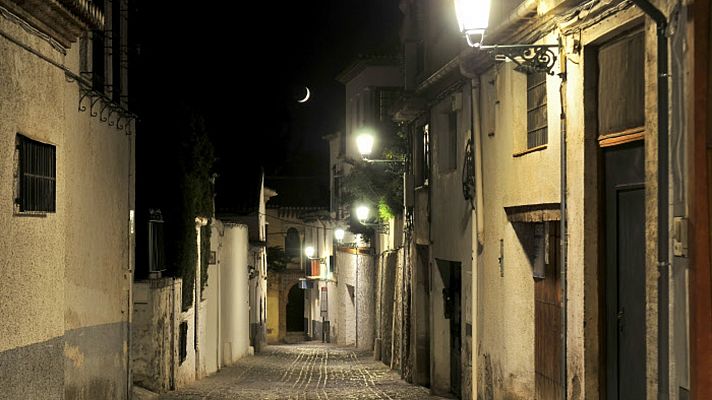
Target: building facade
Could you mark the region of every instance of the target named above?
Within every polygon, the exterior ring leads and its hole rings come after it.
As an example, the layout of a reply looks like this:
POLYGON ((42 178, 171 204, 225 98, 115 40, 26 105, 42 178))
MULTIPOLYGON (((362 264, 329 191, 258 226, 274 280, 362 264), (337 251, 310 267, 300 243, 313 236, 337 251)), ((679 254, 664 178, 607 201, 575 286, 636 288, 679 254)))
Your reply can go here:
POLYGON ((0 241, 3 277, 1 309, 7 321, 0 333, 0 383, 7 398, 78 399, 127 399, 131 385, 130 348, 131 292, 133 264, 134 156, 134 116, 128 109, 128 22, 132 10, 128 1, 85 1, 64 1, 48 4, 8 1, 0 2, 0 104, 0 155, 4 198, 0 206, 0 222, 7 232, 0 241))
POLYGON ((699 127, 700 85, 708 85, 709 69, 709 36, 709 3, 624 2, 606 3, 515 1, 493 3, 485 44, 550 44, 551 53, 538 61, 551 61, 544 72, 524 66, 521 55, 500 53, 501 64, 485 50, 470 49, 458 31, 452 1, 430 2, 403 1, 404 94, 393 109, 393 117, 409 130, 411 149, 405 215, 412 215, 410 262, 410 304, 409 346, 413 381, 462 398, 707 398, 708 364, 697 354, 708 354, 708 318, 699 313, 709 309, 707 222, 708 199, 694 185, 708 185, 699 143, 705 131, 699 127), (686 232, 693 232, 698 241, 692 243, 686 232))

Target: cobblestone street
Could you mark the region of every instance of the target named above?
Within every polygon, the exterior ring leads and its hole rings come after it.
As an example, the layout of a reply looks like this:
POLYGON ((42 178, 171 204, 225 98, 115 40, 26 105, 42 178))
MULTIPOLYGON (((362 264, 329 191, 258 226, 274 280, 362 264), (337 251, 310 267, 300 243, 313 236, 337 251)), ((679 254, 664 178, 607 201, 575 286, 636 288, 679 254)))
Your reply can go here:
POLYGON ((216 374, 197 382, 189 387, 160 396, 161 400, 258 399, 439 399, 439 397, 429 395, 426 388, 411 385, 400 379, 397 373, 389 370, 383 363, 373 360, 369 352, 358 352, 350 348, 319 344, 290 345, 270 346, 254 357, 247 357, 232 367, 225 368, 216 374))

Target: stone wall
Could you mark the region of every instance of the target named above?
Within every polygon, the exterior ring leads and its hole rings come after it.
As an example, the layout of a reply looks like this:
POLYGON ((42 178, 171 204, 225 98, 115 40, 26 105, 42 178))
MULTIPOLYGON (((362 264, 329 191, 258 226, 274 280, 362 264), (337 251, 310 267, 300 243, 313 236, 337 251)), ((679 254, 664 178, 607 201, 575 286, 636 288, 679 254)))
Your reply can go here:
POLYGON ((140 386, 156 392, 164 392, 174 387, 173 373, 176 367, 173 362, 178 359, 178 349, 175 344, 178 336, 178 326, 176 326, 174 317, 180 314, 181 284, 181 279, 164 278, 159 280, 142 281, 134 283, 134 316, 131 335, 132 366, 134 383, 140 386))

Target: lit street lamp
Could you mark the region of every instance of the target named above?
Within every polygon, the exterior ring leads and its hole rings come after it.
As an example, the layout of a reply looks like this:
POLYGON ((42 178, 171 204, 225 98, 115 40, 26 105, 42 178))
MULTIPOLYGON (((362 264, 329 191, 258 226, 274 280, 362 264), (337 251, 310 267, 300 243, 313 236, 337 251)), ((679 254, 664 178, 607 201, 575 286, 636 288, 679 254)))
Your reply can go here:
POLYGON ((369 163, 404 163, 406 160, 377 160, 367 158, 371 154, 375 140, 373 135, 370 130, 364 130, 356 137, 357 147, 361 155, 363 160, 369 163))
POLYGON ((517 69, 523 72, 544 72, 550 75, 554 74, 552 70, 557 57, 556 53, 553 49, 557 48, 561 45, 526 44, 504 45, 482 45, 489 23, 489 16, 491 8, 491 0, 453 0, 460 30, 466 38, 469 46, 483 50, 487 50, 496 61, 511 61, 518 65, 517 69))
POLYGON ((472 47, 480 47, 485 32, 488 27, 490 6, 490 0, 454 0, 454 4, 460 30, 465 35, 469 45, 472 47))
POLYGON ((365 221, 369 218, 370 210, 368 206, 363 205, 356 207, 356 214, 358 221, 365 225, 365 221))
POLYGON ((313 258, 315 254, 315 250, 313 246, 306 246, 304 250, 305 254, 308 259, 312 259, 313 258))
POLYGON ((371 154, 373 148, 374 142, 374 136, 369 132, 363 132, 356 137, 357 146, 358 150, 362 157, 365 158, 371 154))
POLYGON ((344 229, 340 228, 337 228, 334 232, 335 239, 336 239, 338 243, 341 243, 343 240, 345 236, 345 232, 344 229))

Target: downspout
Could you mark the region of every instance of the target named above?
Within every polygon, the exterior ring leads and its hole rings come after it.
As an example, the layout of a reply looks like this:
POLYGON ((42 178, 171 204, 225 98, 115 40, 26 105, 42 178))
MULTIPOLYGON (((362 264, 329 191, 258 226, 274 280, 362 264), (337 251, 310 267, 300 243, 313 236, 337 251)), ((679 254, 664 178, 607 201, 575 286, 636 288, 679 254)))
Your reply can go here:
MULTIPOLYGON (((484 246, 483 185, 482 170, 483 166, 482 159, 482 134, 481 119, 482 111, 480 85, 480 77, 477 73, 471 72, 461 66, 460 73, 470 80, 471 89, 470 120, 470 137, 471 149, 474 159, 473 165, 474 183, 474 198, 472 202, 471 254, 472 272, 471 292, 472 314, 472 364, 472 376, 478 376, 478 356, 477 352, 479 340, 479 316, 477 311, 480 305, 478 288, 479 284, 479 266, 478 257, 480 246, 484 246)), ((477 379, 473 379, 472 393, 476 397, 478 392, 477 379)))
POLYGON ((560 59, 561 64, 559 76, 561 80, 560 87, 560 247, 561 269, 560 273, 561 293, 562 294, 561 301, 561 358, 560 362, 561 372, 562 398, 566 400, 568 395, 567 360, 567 329, 568 325, 567 320, 568 301, 567 282, 567 173, 567 151, 566 132, 567 126, 566 121, 565 96, 566 86, 566 57, 565 46, 560 45, 560 59))
MULTIPOLYGON (((471 108, 470 112, 471 120, 470 138, 474 160, 473 171, 475 178, 474 196, 475 196, 474 206, 472 212, 472 231, 474 235, 471 238, 472 265, 471 300, 472 306, 471 315, 473 327, 472 328, 472 358, 471 362, 472 376, 479 377, 478 366, 478 358, 477 349, 479 349, 478 321, 479 293, 478 288, 479 282, 478 275, 479 267, 478 258, 479 248, 482 238, 480 234, 482 229, 480 225, 480 216, 482 211, 481 170, 477 165, 481 165, 481 142, 480 109, 480 84, 478 75, 471 78, 471 108)), ((478 379, 473 379, 472 393, 474 398, 478 398, 478 379)))
POLYGON ((631 0, 634 4, 641 8, 657 24, 657 86, 658 92, 657 101, 658 105, 657 118, 658 135, 657 140, 657 161, 658 219, 657 224, 658 244, 658 337, 658 399, 668 399, 669 379, 668 375, 669 361, 668 337, 669 325, 668 318, 669 288, 668 276, 669 272, 668 225, 668 184, 668 74, 668 46, 666 32, 668 23, 664 14, 647 0, 631 0))
POLYGON ((133 146, 132 135, 127 135, 129 155, 128 160, 128 190, 129 222, 128 249, 128 268, 127 277, 128 281, 127 318, 127 346, 128 350, 126 358, 127 390, 127 398, 131 400, 133 396, 133 391, 132 372, 131 368, 132 362, 132 354, 131 349, 132 343, 131 339, 132 331, 133 309, 133 293, 134 271, 133 265, 134 261, 134 255, 133 251, 134 247, 135 223, 135 211, 133 207, 131 185, 133 174, 132 168, 133 152, 133 146))
POLYGON ((356 272, 355 270, 356 275, 355 284, 355 297, 354 295, 355 301, 355 344, 357 350, 358 348, 358 335, 359 337, 358 324, 359 320, 358 313, 358 301, 359 295, 358 286, 359 288, 358 279, 359 279, 358 268, 359 249, 357 246, 356 251, 356 259, 355 266, 356 272))

